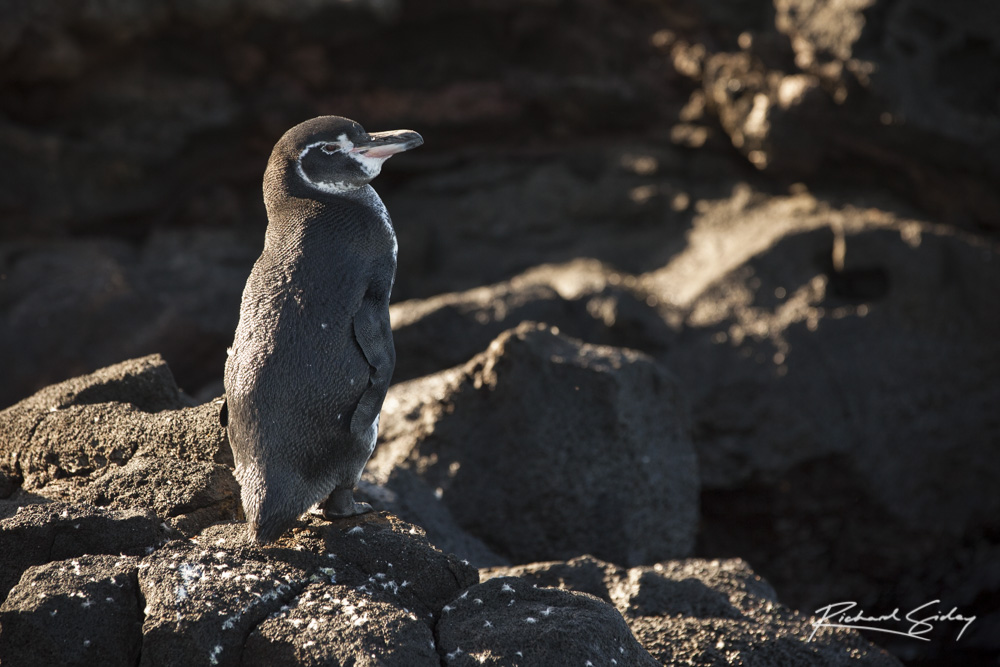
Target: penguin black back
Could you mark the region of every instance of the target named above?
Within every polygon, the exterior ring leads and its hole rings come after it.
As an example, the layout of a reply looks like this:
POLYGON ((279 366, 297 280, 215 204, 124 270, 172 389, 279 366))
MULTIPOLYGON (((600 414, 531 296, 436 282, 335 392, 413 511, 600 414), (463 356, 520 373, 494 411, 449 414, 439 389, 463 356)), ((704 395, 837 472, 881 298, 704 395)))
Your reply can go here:
POLYGON ((240 320, 225 370, 226 401, 223 407, 245 511, 254 538, 263 543, 277 538, 305 510, 326 498, 323 513, 330 518, 370 511, 371 507, 353 500, 353 490, 375 445, 379 415, 395 362, 388 308, 396 267, 396 241, 389 215, 370 183, 390 155, 421 145, 421 136, 408 130, 368 134, 353 120, 327 115, 307 121, 289 130, 274 147, 264 178, 264 198, 269 219, 264 248, 249 277, 243 295, 240 320))

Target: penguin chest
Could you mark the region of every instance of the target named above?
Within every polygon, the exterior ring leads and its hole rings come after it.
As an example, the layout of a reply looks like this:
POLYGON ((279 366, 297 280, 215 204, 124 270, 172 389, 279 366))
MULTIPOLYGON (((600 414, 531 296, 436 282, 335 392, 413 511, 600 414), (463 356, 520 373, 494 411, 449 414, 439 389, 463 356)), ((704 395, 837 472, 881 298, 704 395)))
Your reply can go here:
POLYGON ((246 396, 254 404, 271 406, 285 413, 302 412, 313 422, 331 421, 349 423, 350 413, 368 384, 370 368, 354 337, 352 309, 342 305, 349 297, 329 289, 315 294, 295 286, 282 286, 285 288, 248 295, 227 367, 227 394, 246 396))
POLYGON ((277 350, 287 367, 284 372, 299 378, 303 390, 310 393, 302 397, 303 404, 312 404, 345 410, 353 407, 367 387, 371 369, 355 338, 351 316, 335 312, 325 312, 320 311, 307 313, 294 322, 283 323, 289 328, 283 334, 277 350), (283 346, 286 354, 281 354, 283 346))

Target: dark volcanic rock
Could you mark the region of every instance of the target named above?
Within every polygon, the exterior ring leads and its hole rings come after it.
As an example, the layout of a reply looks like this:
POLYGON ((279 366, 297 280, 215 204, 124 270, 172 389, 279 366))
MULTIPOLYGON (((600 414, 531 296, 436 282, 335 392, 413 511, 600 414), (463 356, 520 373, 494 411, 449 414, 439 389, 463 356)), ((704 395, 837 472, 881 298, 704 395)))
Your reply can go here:
POLYGON ((999 546, 994 538, 1000 507, 994 481, 1000 474, 1000 452, 987 444, 1000 437, 997 341, 1000 337, 1000 312, 995 308, 1000 282, 1000 250, 976 237, 881 211, 831 206, 807 194, 763 200, 747 192, 707 209, 691 232, 689 248, 664 269, 643 276, 643 285, 683 315, 683 331, 663 359, 689 390, 703 489, 699 553, 743 556, 794 605, 809 610, 841 599, 856 600, 866 609, 912 608, 938 596, 966 611, 978 597, 996 589, 999 546))
POLYGON ((29 567, 95 554, 118 554, 141 555, 159 546, 166 538, 157 518, 150 513, 136 509, 122 510, 107 510, 83 504, 48 503, 18 507, 11 515, 0 520, 0 597, 4 597, 29 567))
POLYGON ((563 265, 548 265, 535 268, 502 283, 393 305, 390 310, 397 353, 396 381, 412 379, 461 364, 488 347, 491 341, 505 331, 524 321, 541 322, 558 328, 561 333, 594 344, 640 349, 651 352, 665 350, 674 334, 635 285, 623 284, 621 274, 594 260, 579 260, 563 265))
MULTIPOLYGON (((29 474, 23 487, 0 505, 0 658, 16 664, 92 664, 96 661, 148 665, 380 664, 384 665, 501 664, 547 665, 607 658, 610 664, 656 664, 645 649, 671 657, 693 628, 714 645, 733 645, 738 652, 760 647, 776 658, 825 656, 831 650, 866 656, 871 648, 853 633, 818 634, 816 643, 803 648, 804 622, 789 619, 769 588, 744 568, 744 588, 767 600, 757 606, 728 595, 732 592, 688 564, 671 562, 628 570, 588 557, 507 570, 519 576, 480 584, 478 574, 468 563, 434 548, 422 529, 382 512, 329 523, 310 515, 268 548, 249 543, 244 524, 224 521, 236 498, 229 470, 218 462, 220 447, 215 404, 186 409, 166 366, 157 357, 131 361, 48 389, 4 412, 3 429, 15 446, 6 460, 23 464, 49 414, 105 406, 107 423, 86 419, 52 441, 49 475, 29 474), (68 469, 73 443, 84 452, 98 451, 110 436, 133 439, 120 464, 109 462, 90 472, 68 469), (146 421, 168 413, 175 421, 159 420, 159 435, 146 421), (77 499, 73 505, 45 501, 52 497, 77 499)), ((500 416, 505 406, 512 421, 537 411, 538 397, 521 390, 531 366, 557 416, 535 428, 540 441, 565 447, 595 436, 616 436, 615 460, 550 446, 559 465, 513 450, 520 475, 530 484, 540 473, 567 472, 586 478, 538 482, 549 512, 568 522, 580 508, 559 501, 566 489, 579 491, 570 501, 584 504, 584 489, 604 501, 616 485, 630 484, 652 508, 630 507, 628 520, 646 533, 582 535, 589 542, 635 562, 660 550, 689 548, 696 508, 693 459, 670 376, 646 357, 631 351, 580 344, 539 325, 527 324, 504 334, 465 366, 404 384, 386 410, 387 451, 400 447, 413 423, 423 446, 429 431, 469 436, 449 421, 457 408, 486 423, 479 442, 503 441, 503 431, 476 402, 483 390, 500 416), (597 420, 581 416, 580 405, 618 410, 597 420), (662 485, 626 480, 637 473, 659 475, 662 485), (666 473, 680 467, 684 475, 676 480, 666 473)), ((449 484, 431 517, 452 543, 489 549, 461 532, 456 519, 474 516, 447 502, 448 494, 461 487, 460 471, 476 470, 480 482, 525 495, 528 490, 491 480, 484 462, 452 445, 424 459, 426 480, 406 457, 387 488, 366 485, 368 496, 405 507, 431 483, 449 484), (447 464, 447 482, 432 469, 447 464)), ((512 518, 491 518, 493 532, 519 546, 519 526, 541 536, 543 513, 532 515, 530 503, 512 518)), ((572 551, 574 538, 551 523, 547 551, 572 551)), ((494 456, 493 465, 502 475, 512 464, 494 456)), ((701 639, 683 654, 696 655, 706 646, 701 639)), ((496 491, 491 502, 512 502, 496 491)))
POLYGON ((439 649, 444 655, 443 665, 475 665, 626 665, 652 667, 658 664, 634 638, 623 618, 614 608, 586 594, 532 586, 523 578, 499 577, 467 589, 444 609, 437 631, 439 649))
POLYGON ((202 230, 154 233, 137 247, 121 241, 84 239, 50 244, 25 242, 0 245, 0 357, 6 380, 0 390, 0 404, 5 406, 53 383, 128 359, 156 353, 168 360, 180 384, 192 392, 222 374, 226 346, 231 344, 238 317, 240 294, 260 245, 241 241, 232 232, 202 230))
POLYGON ((741 560, 679 560, 625 570, 587 556, 566 562, 543 563, 511 568, 500 568, 484 573, 489 578, 479 588, 514 577, 543 586, 557 586, 563 590, 597 592, 617 607, 640 642, 661 665, 686 664, 704 666, 717 666, 749 663, 771 665, 867 665, 883 667, 897 666, 901 663, 851 630, 813 627, 816 617, 806 617, 779 603, 774 590, 741 560))
MULTIPOLYGON (((806 192, 774 198, 739 186, 727 200, 700 203, 684 248, 657 270, 643 274, 630 290, 654 297, 664 323, 673 328, 667 348, 646 348, 680 378, 692 406, 703 489, 699 555, 744 555, 781 591, 783 602, 811 610, 839 599, 855 599, 868 610, 923 604, 937 595, 984 619, 998 578, 995 516, 1000 515, 992 480, 1000 476, 1000 459, 988 444, 1000 436, 996 414, 1000 311, 996 311, 999 252, 994 243, 883 209, 830 203, 806 192)), ((511 282, 398 306, 404 330, 421 327, 445 354, 464 349, 463 339, 485 336, 500 320, 495 303, 537 311, 575 325, 533 280, 512 292, 511 282)), ((409 434, 441 428, 442 419, 411 401, 387 408, 386 445, 392 446, 395 414, 407 414, 409 434)), ((434 491, 440 487, 445 510, 450 480, 422 485, 398 471, 389 485, 409 499, 423 497, 421 510, 435 505, 434 491)), ((574 283, 582 272, 578 265, 544 267, 546 284, 574 283)), ((452 396, 450 385, 425 378, 412 385, 436 400, 452 396)), ((916 656, 911 644, 893 648, 916 656)), ((488 542, 490 530, 475 532, 488 542)))
POLYGON ((392 490, 405 477, 417 476, 442 499, 457 523, 502 555, 518 562, 593 552, 627 565, 687 554, 692 544, 697 518, 697 470, 687 433, 686 413, 672 377, 649 358, 633 351, 582 344, 541 325, 526 323, 495 338, 489 349, 458 368, 392 387, 383 410, 383 442, 368 468, 372 477, 392 490))
POLYGON ((627 577, 628 570, 612 563, 600 560, 588 555, 584 555, 565 561, 552 561, 513 566, 480 569, 484 579, 511 576, 521 577, 541 586, 585 593, 613 604, 612 594, 616 592, 621 580, 627 577))
MULTIPOLYGON (((374 130, 398 127, 401 120, 438 134, 438 143, 461 145, 471 136, 483 142, 484 130, 529 141, 516 127, 527 115, 540 126, 536 136, 585 129, 623 129, 654 122, 658 108, 676 100, 653 49, 635 33, 666 22, 658 10, 638 2, 626 13, 602 2, 581 3, 568 24, 557 6, 504 1, 466 7, 447 2, 309 2, 287 9, 266 1, 241 3, 126 2, 81 7, 43 0, 5 8, 0 39, 0 162, 21 165, 0 174, 0 230, 22 234, 25 217, 41 232, 112 227, 147 229, 152 218, 204 222, 204 207, 218 214, 214 199, 242 201, 253 183, 259 204, 259 171, 245 165, 264 164, 271 146, 284 129, 307 117, 334 112, 361 120, 374 130), (386 46, 364 59, 355 56, 374 42, 386 46), (440 63, 462 63, 457 71, 440 63)), ((224 206, 221 223, 240 224, 242 219, 224 206)), ((259 205, 249 218, 263 219, 259 205)))
POLYGON ((207 525, 231 519, 240 514, 240 488, 228 466, 210 462, 177 460, 165 457, 134 456, 125 466, 112 466, 102 475, 94 479, 81 495, 96 505, 117 508, 136 506, 149 507, 172 527, 186 535, 194 535, 207 525))
POLYGON ((431 628, 445 602, 479 580, 475 570, 430 545, 419 529, 389 516, 368 515, 357 520, 324 525, 315 521, 278 541, 274 547, 262 549, 247 543, 243 524, 222 524, 211 527, 192 540, 171 542, 141 562, 138 580, 147 603, 143 632, 142 665, 220 664, 283 664, 368 661, 374 651, 385 664, 406 664, 406 657, 436 659, 431 628))
POLYGON ((698 43, 699 58, 675 57, 675 63, 696 60, 699 66, 677 70, 702 82, 709 109, 718 116, 733 145, 761 170, 796 179, 829 178, 833 171, 860 182, 876 179, 953 223, 968 225, 970 221, 996 228, 1000 221, 1000 197, 993 186, 1000 174, 1000 109, 995 92, 999 81, 996 72, 983 64, 1000 55, 1000 16, 995 5, 977 0, 966 0, 946 8, 930 0, 904 2, 800 0, 776 0, 772 24, 756 30, 745 24, 740 26, 739 50, 721 50, 698 43))
POLYGON ((237 664, 247 635, 269 615, 276 612, 296 595, 314 575, 299 558, 289 562, 268 558, 266 553, 252 555, 238 548, 243 540, 243 526, 233 524, 228 531, 215 529, 211 541, 171 542, 143 562, 139 575, 139 581, 146 604, 143 626, 142 665, 237 664))
POLYGON ((378 656, 376 664, 388 667, 438 667, 441 663, 431 629, 412 612, 387 599, 384 593, 362 593, 350 587, 324 583, 308 585, 297 597, 298 605, 267 619, 248 637, 241 665, 266 666, 284 664, 327 664, 331 665, 368 664, 372 656, 378 656))
POLYGON ((142 605, 137 579, 139 558, 113 555, 97 556, 86 555, 70 560, 57 560, 28 569, 0 607, 0 662, 12 665, 79 665, 134 666, 138 660, 142 635, 142 605))
POLYGON ((156 355, 126 362, 52 386, 0 413, 0 441, 4 442, 0 468, 11 483, 20 482, 21 490, 55 500, 82 500, 114 508, 144 507, 153 511, 174 528, 191 535, 210 523, 237 516, 239 489, 227 464, 232 456, 218 420, 217 402, 194 407, 179 391, 165 362, 156 355))

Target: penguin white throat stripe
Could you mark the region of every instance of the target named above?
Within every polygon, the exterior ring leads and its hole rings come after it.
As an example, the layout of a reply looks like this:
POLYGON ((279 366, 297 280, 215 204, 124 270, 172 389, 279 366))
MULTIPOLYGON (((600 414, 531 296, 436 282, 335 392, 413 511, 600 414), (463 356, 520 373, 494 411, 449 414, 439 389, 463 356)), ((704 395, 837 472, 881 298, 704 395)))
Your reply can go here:
POLYGON ((311 143, 305 147, 296 160, 296 171, 305 183, 319 191, 331 194, 340 194, 358 189, 363 186, 341 181, 336 182, 318 181, 311 179, 303 168, 302 163, 305 156, 311 151, 317 148, 327 154, 341 153, 358 164, 361 169, 370 180, 379 175, 383 164, 392 154, 381 156, 374 156, 366 154, 373 151, 355 149, 354 143, 349 140, 346 134, 340 134, 335 142, 326 141, 311 143))

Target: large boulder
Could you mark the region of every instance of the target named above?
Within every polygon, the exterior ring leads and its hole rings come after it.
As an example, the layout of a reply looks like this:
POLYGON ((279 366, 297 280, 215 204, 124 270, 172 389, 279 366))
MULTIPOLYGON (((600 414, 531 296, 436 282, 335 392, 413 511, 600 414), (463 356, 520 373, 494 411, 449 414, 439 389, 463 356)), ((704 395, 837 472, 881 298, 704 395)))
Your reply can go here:
MULTIPOLYGON (((986 444, 1000 436, 992 405, 998 404, 996 340, 1000 339, 1000 315, 996 309, 998 252, 994 243, 896 212, 895 206, 861 208, 827 200, 798 186, 792 195, 772 196, 742 185, 722 200, 699 202, 683 249, 664 253, 662 267, 633 278, 619 274, 617 280, 633 294, 646 295, 669 331, 665 348, 633 338, 680 379, 693 413, 692 439, 697 450, 702 484, 698 556, 741 555, 778 588, 786 604, 810 610, 846 597, 869 609, 888 605, 917 606, 938 595, 985 620, 984 603, 1000 580, 995 518, 1000 512, 992 481, 1000 475, 1000 456, 986 444)), ((543 297, 536 281, 518 279, 454 295, 398 305, 404 331, 422 329, 441 333, 436 350, 464 350, 463 339, 483 339, 497 327, 501 305, 514 304, 569 326, 578 326, 559 302, 543 297)), ((988 621, 979 621, 958 648, 951 640, 915 650, 912 641, 883 639, 903 655, 929 657, 963 648, 993 650, 988 621)), ((540 269, 547 285, 601 284, 601 266, 579 262, 540 269)), ((419 485, 417 478, 398 471, 391 484, 440 514, 452 505, 433 496, 450 488, 448 483, 419 485)), ((450 396, 453 390, 427 378, 417 382, 427 396, 450 396)), ((428 411, 413 411, 411 419, 428 418, 427 426, 407 426, 413 433, 439 423, 428 411)), ((389 424, 397 407, 388 402, 389 424)))
POLYGON ((406 479, 416 477, 440 499, 458 524, 500 554, 516 562, 568 557, 589 552, 627 565, 686 555, 693 545, 698 513, 697 468, 687 430, 687 412, 674 378, 648 356, 630 350, 590 345, 565 337, 546 325, 525 323, 496 337, 487 350, 462 366, 391 387, 383 412, 382 442, 368 468, 372 479, 392 490, 414 482, 406 479))
POLYGON ((5 496, 39 496, 50 500, 83 501, 110 508, 125 509, 140 507, 152 511, 174 528, 191 535, 210 523, 235 517, 239 507, 239 490, 231 471, 232 455, 218 417, 219 404, 215 400, 198 406, 180 392, 165 361, 157 355, 124 362, 51 386, 0 413, 0 478, 5 496))

